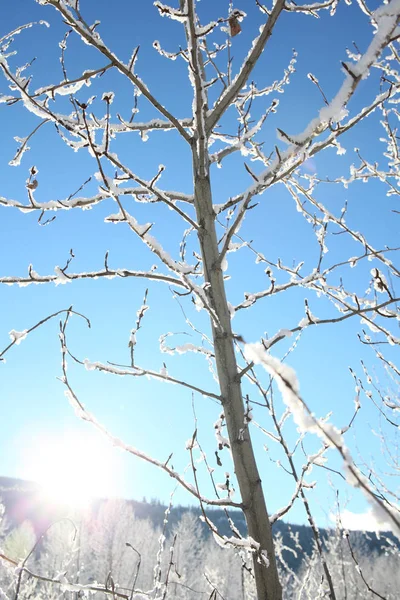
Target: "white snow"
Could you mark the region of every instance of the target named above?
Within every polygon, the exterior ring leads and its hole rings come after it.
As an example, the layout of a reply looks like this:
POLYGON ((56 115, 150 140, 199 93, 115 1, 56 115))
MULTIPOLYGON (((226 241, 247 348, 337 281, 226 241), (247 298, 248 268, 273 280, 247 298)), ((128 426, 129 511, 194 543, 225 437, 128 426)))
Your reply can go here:
POLYGON ((65 275, 61 268, 57 265, 54 270, 56 277, 54 280, 55 285, 57 286, 61 284, 62 285, 71 282, 71 279, 65 275))
POLYGON ((28 330, 19 331, 13 330, 12 329, 9 333, 10 338, 14 343, 18 345, 27 337, 28 331, 28 330))

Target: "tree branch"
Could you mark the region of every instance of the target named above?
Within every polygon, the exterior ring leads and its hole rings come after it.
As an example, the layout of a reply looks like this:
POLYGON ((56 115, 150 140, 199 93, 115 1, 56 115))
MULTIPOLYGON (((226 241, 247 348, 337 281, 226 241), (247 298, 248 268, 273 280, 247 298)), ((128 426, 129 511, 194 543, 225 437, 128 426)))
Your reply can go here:
POLYGON ((285 5, 285 0, 277 0, 271 13, 267 20, 259 37, 254 40, 250 52, 242 66, 238 74, 230 85, 224 91, 221 96, 212 109, 206 123, 208 132, 211 132, 217 123, 229 107, 234 101, 239 93, 246 83, 258 60, 264 50, 267 43, 273 31, 275 25, 285 5))

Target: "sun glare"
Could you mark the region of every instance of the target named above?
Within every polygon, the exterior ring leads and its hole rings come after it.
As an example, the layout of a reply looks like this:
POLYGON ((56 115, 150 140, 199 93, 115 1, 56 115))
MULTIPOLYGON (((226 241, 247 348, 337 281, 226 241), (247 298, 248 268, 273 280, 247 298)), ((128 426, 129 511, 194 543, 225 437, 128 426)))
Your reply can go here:
POLYGON ((83 508, 88 505, 93 498, 111 496, 115 485, 115 453, 109 443, 98 436, 85 435, 76 433, 67 433, 59 438, 46 437, 40 439, 40 442, 30 448, 30 455, 25 467, 26 478, 33 480, 39 483, 43 499, 53 504, 62 505, 78 508, 83 508))

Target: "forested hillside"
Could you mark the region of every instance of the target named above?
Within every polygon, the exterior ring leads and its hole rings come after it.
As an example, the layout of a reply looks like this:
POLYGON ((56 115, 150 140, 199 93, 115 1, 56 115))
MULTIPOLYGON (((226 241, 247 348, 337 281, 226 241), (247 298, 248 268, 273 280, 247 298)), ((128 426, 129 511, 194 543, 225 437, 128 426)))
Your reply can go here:
MULTIPOLYGON (((1 572, 0 582, 3 587, 12 586, 15 567, 28 557, 21 599, 31 597, 41 599, 78 598, 77 593, 89 592, 91 586, 95 598, 108 597, 103 591, 95 591, 97 587, 118 590, 119 597, 129 598, 129 590, 135 589, 145 597, 145 592, 157 586, 165 586, 166 598, 221 598, 233 600, 253 598, 252 570, 245 552, 229 547, 223 548, 216 546, 198 508, 178 506, 167 507, 155 500, 138 502, 134 500, 98 499, 85 509, 74 510, 46 502, 36 484, 21 480, 1 477, 0 490, 4 512, 0 535, 4 553, 17 564, 9 563, 1 572), (29 573, 58 582, 44 582, 29 573)), ((379 535, 369 532, 348 532, 324 529, 320 531, 332 570, 342 582, 343 598, 350 600, 362 597, 369 598, 368 585, 374 585, 374 590, 380 590, 388 600, 395 599, 400 580, 395 573, 398 563, 398 545, 391 533, 379 535)), ((320 568, 311 529, 306 526, 289 524, 279 521, 273 527, 281 577, 285 584, 284 599, 305 598, 316 599, 320 582, 320 568)), ((238 510, 227 514, 224 510, 212 509, 208 514, 222 535, 233 536, 237 528, 243 536, 246 532, 244 518, 238 510)))

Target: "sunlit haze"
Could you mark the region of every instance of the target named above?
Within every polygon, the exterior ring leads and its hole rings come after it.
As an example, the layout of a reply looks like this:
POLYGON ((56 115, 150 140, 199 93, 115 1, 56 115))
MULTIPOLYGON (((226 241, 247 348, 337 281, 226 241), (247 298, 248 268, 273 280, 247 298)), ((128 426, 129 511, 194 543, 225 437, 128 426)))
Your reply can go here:
POLYGON ((113 449, 108 442, 99 436, 89 435, 70 431, 58 438, 49 435, 42 438, 32 446, 28 456, 24 457, 25 469, 25 478, 39 483, 44 499, 53 504, 69 506, 79 508, 86 506, 92 498, 112 496, 116 481, 116 461, 113 449))

